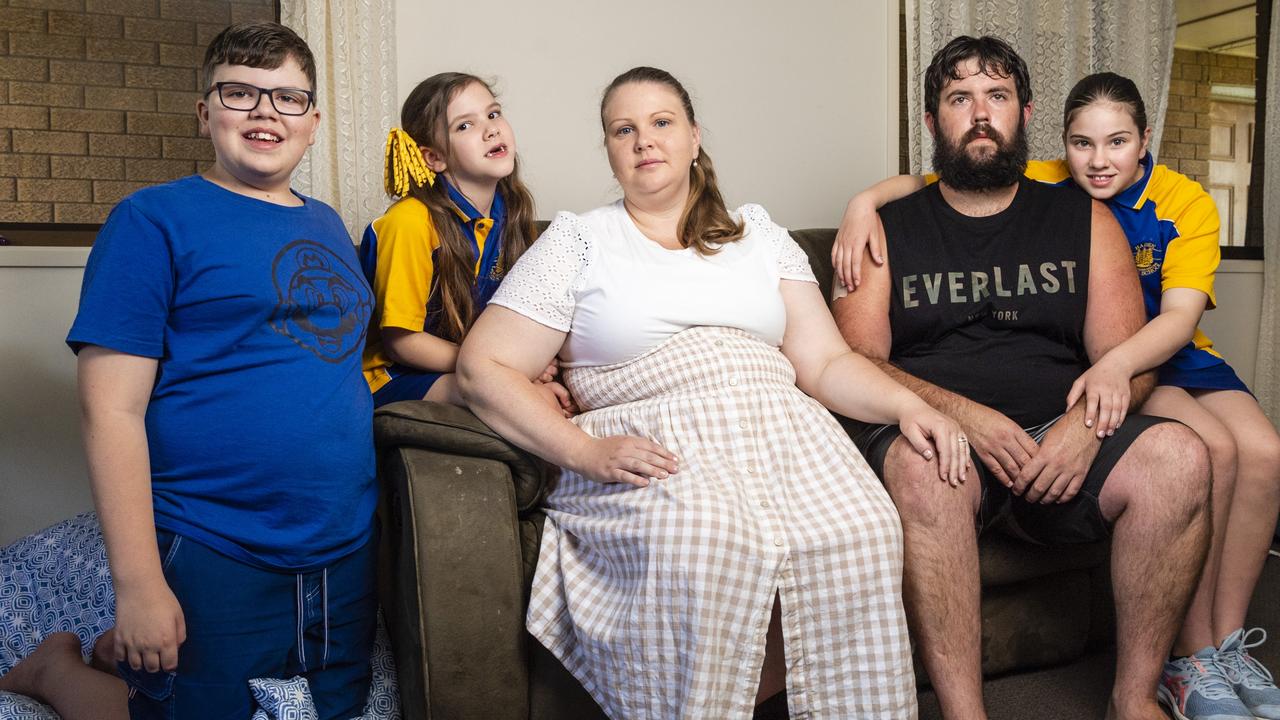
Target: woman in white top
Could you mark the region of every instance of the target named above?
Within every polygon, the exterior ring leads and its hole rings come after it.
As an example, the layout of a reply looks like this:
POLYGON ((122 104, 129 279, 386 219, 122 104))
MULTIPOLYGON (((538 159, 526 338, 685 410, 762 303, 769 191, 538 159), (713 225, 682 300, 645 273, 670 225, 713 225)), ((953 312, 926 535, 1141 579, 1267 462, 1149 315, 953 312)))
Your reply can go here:
POLYGON ((686 91, 670 74, 652 68, 636 68, 616 78, 603 95, 601 112, 610 163, 624 194, 621 201, 581 215, 561 212, 510 273, 460 349, 460 387, 473 410, 506 438, 564 468, 547 501, 547 517, 527 620, 529 631, 560 659, 612 718, 751 718, 755 704, 785 689, 792 718, 910 718, 916 715, 913 672, 901 599, 902 536, 897 514, 888 496, 826 407, 869 422, 898 423, 924 461, 936 465, 940 482, 963 482, 968 453, 958 427, 847 347, 833 322, 802 250, 758 205, 726 211, 686 91), (585 412, 570 422, 545 405, 529 384, 558 353, 565 383, 585 412))

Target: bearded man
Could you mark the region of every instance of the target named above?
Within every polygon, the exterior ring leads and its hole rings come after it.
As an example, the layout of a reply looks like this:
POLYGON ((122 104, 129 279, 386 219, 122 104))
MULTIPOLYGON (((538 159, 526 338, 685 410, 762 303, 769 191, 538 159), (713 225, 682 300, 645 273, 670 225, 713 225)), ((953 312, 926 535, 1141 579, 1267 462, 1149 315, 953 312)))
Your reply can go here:
MULTIPOLYGON (((982 698, 977 534, 994 528, 1032 542, 1058 545, 1112 538, 1112 571, 1117 613, 1117 670, 1107 716, 1161 720, 1154 689, 1189 600, 1207 548, 1209 469, 1205 446, 1190 428, 1159 418, 1131 414, 1113 435, 1102 437, 1084 423, 1085 401, 1063 410, 1072 382, 1108 350, 1136 332, 1146 320, 1128 243, 1108 208, 1080 192, 1025 180, 1025 126, 1033 111, 1027 66, 1012 48, 997 38, 958 37, 939 51, 926 72, 926 124, 934 138, 938 182, 880 210, 890 255, 884 265, 869 264, 859 290, 835 301, 832 308, 847 342, 963 427, 972 462, 965 483, 940 483, 933 459, 920 457, 892 426, 870 426, 854 438, 897 504, 906 537, 904 594, 912 635, 947 718, 986 718, 982 698)), ((1132 407, 1138 407, 1154 387, 1148 372, 1132 380, 1132 407)))

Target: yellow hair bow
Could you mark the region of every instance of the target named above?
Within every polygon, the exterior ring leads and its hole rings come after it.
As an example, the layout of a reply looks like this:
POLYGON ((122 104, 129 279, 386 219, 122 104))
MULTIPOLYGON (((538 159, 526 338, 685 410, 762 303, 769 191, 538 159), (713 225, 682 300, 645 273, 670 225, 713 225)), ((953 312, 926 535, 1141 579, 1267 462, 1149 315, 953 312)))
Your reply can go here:
POLYGON ((404 130, 397 127, 390 130, 386 143, 384 173, 384 188, 387 194, 394 197, 406 197, 414 186, 434 185, 435 174, 427 165, 416 141, 404 130))

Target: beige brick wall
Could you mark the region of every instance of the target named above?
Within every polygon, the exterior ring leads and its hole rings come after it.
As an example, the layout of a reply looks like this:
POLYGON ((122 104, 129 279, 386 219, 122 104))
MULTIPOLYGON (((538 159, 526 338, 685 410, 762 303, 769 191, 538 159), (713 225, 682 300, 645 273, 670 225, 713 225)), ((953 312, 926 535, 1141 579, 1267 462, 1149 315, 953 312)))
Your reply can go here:
POLYGON ((1256 81, 1256 61, 1251 58, 1176 48, 1172 64, 1168 107, 1158 161, 1206 185, 1209 168, 1208 164, 1210 89, 1212 84, 1253 85, 1256 81))
POLYGON ((199 66, 208 41, 230 22, 274 19, 277 13, 275 0, 0 0, 0 223, 102 223, 114 203, 137 188, 194 173, 213 160, 208 141, 198 137, 195 115, 199 66))

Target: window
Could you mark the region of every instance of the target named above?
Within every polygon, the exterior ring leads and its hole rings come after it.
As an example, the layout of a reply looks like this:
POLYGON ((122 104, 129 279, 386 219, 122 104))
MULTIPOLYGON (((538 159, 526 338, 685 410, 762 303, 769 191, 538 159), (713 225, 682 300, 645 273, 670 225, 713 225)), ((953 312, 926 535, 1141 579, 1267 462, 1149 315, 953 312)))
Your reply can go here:
POLYGON ((1176 48, 1171 72, 1169 104, 1158 160, 1202 183, 1219 208, 1224 258, 1261 258, 1262 234, 1261 198, 1262 156, 1260 124, 1265 103, 1266 52, 1271 0, 1253 3, 1236 0, 1179 0, 1176 48))

